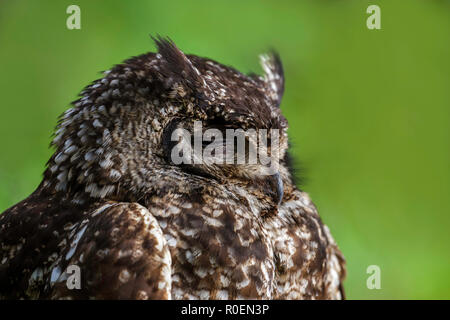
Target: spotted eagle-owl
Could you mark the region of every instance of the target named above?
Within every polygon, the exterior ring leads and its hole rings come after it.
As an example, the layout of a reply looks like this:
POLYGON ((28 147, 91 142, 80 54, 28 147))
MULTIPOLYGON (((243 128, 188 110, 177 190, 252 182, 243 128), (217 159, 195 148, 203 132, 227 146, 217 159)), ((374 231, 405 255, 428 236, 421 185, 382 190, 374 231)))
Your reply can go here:
POLYGON ((309 196, 294 184, 287 151, 287 122, 279 110, 284 87, 284 78, 280 59, 276 53, 262 57, 264 76, 247 75, 209 59, 185 54, 170 40, 157 38, 158 53, 149 53, 132 58, 104 73, 104 77, 87 86, 70 108, 60 118, 52 144, 55 150, 47 164, 43 180, 32 194, 0 215, 0 298, 9 299, 337 299, 343 298, 342 281, 345 275, 345 262, 328 229, 322 222, 309 196), (282 131, 278 151, 282 158, 276 174, 262 174, 264 165, 174 164, 170 157, 172 145, 171 132, 180 127, 192 128, 190 122, 200 120, 204 128, 277 129, 282 131), (69 266, 77 266, 81 277, 79 287, 68 286, 69 266))

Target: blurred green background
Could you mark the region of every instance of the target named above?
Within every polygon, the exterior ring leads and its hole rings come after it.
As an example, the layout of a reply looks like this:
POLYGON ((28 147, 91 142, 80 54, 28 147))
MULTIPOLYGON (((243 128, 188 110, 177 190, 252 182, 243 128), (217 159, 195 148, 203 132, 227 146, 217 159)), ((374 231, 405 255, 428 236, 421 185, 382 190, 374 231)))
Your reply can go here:
POLYGON ((352 0, 268 1, 4 1, 0 1, 0 212, 29 195, 40 181, 44 166, 52 151, 48 147, 57 116, 64 111, 85 85, 100 76, 99 72, 131 56, 155 50, 149 34, 169 35, 184 52, 210 57, 245 72, 260 71, 257 55, 274 47, 280 52, 285 67, 286 87, 282 108, 290 123, 294 154, 306 170, 307 179, 302 188, 309 192, 347 259, 348 275, 345 285, 348 299, 450 299, 450 203, 449 199, 450 101, 450 1, 439 0, 379 1, 352 0), (71 3, 81 6, 82 30, 68 30, 66 9, 71 3), (377 264, 381 269, 381 290, 369 290, 366 285, 366 267, 377 264), (381 8, 381 30, 367 30, 368 4, 378 4, 381 8))

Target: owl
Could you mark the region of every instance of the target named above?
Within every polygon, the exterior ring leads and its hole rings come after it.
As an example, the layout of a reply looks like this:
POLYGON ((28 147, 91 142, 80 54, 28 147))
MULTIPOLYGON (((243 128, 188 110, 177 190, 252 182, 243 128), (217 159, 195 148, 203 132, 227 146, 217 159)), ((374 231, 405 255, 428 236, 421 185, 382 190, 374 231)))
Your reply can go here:
MULTIPOLYGON (((261 58, 264 75, 247 75, 213 60, 183 53, 170 39, 156 37, 155 41, 158 51, 131 58, 103 73, 103 77, 88 85, 68 110, 61 115, 51 144, 55 151, 47 163, 42 182, 32 194, 0 215, 0 299, 344 299, 342 283, 345 276, 345 261, 330 233, 307 194, 296 187, 288 153, 287 121, 281 113, 280 105, 284 89, 283 68, 278 54, 272 53, 261 58), (201 159, 192 163, 174 163, 173 150, 180 140, 173 140, 174 131, 181 128, 192 133, 195 122, 200 123, 202 130, 213 129, 222 133, 232 129, 278 132, 279 145, 265 149, 280 156, 275 172, 267 172, 267 163, 218 163, 201 159), (78 281, 73 279, 72 269, 78 271, 78 281)), ((218 140, 218 144, 229 146, 230 142, 218 140)))

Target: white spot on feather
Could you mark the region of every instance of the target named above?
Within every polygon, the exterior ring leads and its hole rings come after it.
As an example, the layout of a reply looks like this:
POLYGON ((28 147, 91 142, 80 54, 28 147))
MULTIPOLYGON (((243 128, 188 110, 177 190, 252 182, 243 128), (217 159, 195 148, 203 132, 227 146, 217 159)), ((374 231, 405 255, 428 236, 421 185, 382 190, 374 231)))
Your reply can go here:
POLYGON ((224 300, 228 300, 228 291, 224 290, 219 290, 216 295, 217 299, 224 300))
POLYGON ((57 267, 53 268, 51 275, 50 282, 52 284, 54 284, 58 279, 61 274, 61 268, 59 266, 55 266, 57 267))
POLYGON ((42 268, 36 268, 31 275, 29 279, 29 285, 32 285, 43 280, 43 272, 42 268))
POLYGON ((85 225, 75 236, 75 237, 71 244, 71 248, 67 254, 66 253, 65 259, 68 260, 72 257, 75 252, 76 248, 87 227, 87 225, 85 225))
POLYGON ((93 122, 93 126, 97 128, 101 127, 104 125, 97 119, 93 122))
POLYGON ((128 282, 131 276, 131 275, 127 269, 125 269, 121 271, 119 275, 119 281, 123 283, 124 283, 128 282))

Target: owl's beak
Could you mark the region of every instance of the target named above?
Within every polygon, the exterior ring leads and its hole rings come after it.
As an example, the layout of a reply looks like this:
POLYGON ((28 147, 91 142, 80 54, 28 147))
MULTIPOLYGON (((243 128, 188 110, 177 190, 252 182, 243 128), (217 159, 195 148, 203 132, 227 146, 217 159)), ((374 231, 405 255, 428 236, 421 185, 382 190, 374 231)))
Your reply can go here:
POLYGON ((278 207, 281 203, 283 198, 284 192, 284 188, 282 179, 279 173, 278 172, 274 174, 270 177, 273 179, 273 185, 275 186, 276 194, 277 198, 276 198, 278 207))

